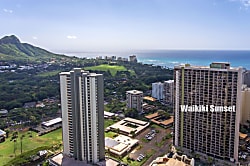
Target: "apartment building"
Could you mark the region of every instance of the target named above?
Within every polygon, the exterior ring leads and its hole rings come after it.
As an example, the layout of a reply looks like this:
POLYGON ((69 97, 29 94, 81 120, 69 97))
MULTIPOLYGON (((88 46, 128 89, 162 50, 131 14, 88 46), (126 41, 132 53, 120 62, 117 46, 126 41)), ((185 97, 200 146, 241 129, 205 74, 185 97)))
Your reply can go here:
POLYGON ((187 64, 185 65, 175 66, 174 71, 175 97, 174 109, 175 113, 174 128, 175 129, 174 136, 174 145, 182 148, 185 150, 197 152, 216 158, 233 162, 238 162, 238 156, 239 130, 241 103, 242 68, 232 68, 229 63, 213 63, 208 67, 204 67, 192 66, 187 64), (190 106, 196 108, 203 108, 201 109, 190 109, 182 110, 182 106, 190 106), (236 108, 234 109, 223 109, 225 108, 236 108))
POLYGON ((155 82, 157 83, 152 83, 152 97, 153 97, 160 101, 161 100, 163 100, 164 96, 164 92, 163 94, 164 88, 164 84, 160 82, 155 82))
POLYGON ((174 103, 174 80, 167 80, 169 81, 164 81, 164 89, 163 87, 164 101, 165 103, 171 105, 174 103))
POLYGON ((142 112, 143 97, 143 93, 142 91, 134 90, 130 90, 132 91, 128 91, 126 92, 127 108, 133 108, 137 109, 138 112, 142 112))
POLYGON ((90 73, 88 71, 84 71, 78 68, 76 68, 69 72, 64 72, 60 73, 61 106, 62 110, 63 143, 63 154, 71 157, 75 159, 75 160, 84 161, 84 162, 94 164, 100 161, 104 160, 105 156, 104 125, 104 114, 103 79, 103 75, 100 74, 90 73))

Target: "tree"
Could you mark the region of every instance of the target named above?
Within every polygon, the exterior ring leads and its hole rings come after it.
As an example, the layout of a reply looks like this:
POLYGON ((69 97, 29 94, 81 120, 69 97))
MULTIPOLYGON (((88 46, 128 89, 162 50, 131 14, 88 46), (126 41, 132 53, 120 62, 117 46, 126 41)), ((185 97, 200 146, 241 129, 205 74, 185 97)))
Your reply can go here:
POLYGON ((116 128, 116 133, 120 134, 120 128, 116 128))
POLYGON ((21 155, 23 151, 22 141, 25 136, 26 135, 21 135, 20 139, 21 141, 21 155))
POLYGON ((135 130, 132 130, 130 133, 131 136, 134 137, 135 137, 135 130))
POLYGON ((16 158, 16 144, 17 140, 15 139, 13 140, 14 146, 14 152, 16 158))
POLYGON ((6 138, 10 137, 9 136, 10 130, 9 129, 5 129, 6 134, 6 138))
POLYGON ((214 160, 210 157, 208 157, 207 161, 210 165, 213 161, 214 160))

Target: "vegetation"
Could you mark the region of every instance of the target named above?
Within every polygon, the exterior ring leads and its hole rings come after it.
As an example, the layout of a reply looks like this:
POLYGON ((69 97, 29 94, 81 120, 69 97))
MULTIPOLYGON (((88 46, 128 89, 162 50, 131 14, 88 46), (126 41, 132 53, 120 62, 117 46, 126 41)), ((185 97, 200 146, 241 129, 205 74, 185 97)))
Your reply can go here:
POLYGON ((115 121, 111 119, 105 119, 104 123, 104 127, 105 129, 115 123, 115 121))
MULTIPOLYGON (((145 95, 150 95, 151 83, 171 79, 173 75, 173 70, 163 68, 159 66, 147 65, 137 63, 133 63, 115 60, 116 61, 97 59, 86 59, 54 54, 42 49, 25 43, 21 43, 15 36, 8 36, 0 39, 0 66, 8 66, 11 68, 0 69, 0 109, 7 109, 9 112, 6 117, 0 117, 0 128, 8 131, 8 137, 5 142, 0 144, 0 165, 5 164, 16 156, 20 155, 22 150, 23 154, 42 145, 47 146, 51 146, 61 141, 61 130, 57 130, 40 137, 33 132, 21 132, 13 133, 13 130, 32 126, 37 124, 44 120, 54 118, 58 115, 60 97, 59 84, 59 73, 63 71, 68 71, 75 67, 83 68, 92 72, 100 73, 104 75, 104 90, 105 110, 116 113, 123 113, 127 116, 133 117, 137 117, 139 113, 134 109, 127 109, 125 103, 126 95, 126 91, 134 89, 143 91, 145 95), (42 108, 23 108, 24 104, 28 102, 39 102, 52 97, 56 102, 51 104, 47 104, 42 108)), ((117 118, 109 120, 105 120, 105 128, 116 122, 117 118)), ((114 132, 109 132, 105 134, 114 137, 114 132)), ((160 103, 157 103, 158 108, 162 109, 160 103)), ((24 159, 25 157, 20 157, 24 159)))
POLYGON ((21 43, 17 37, 13 35, 10 36, 7 36, 0 39, 0 56, 1 60, 9 60, 7 61, 14 60, 18 60, 24 62, 37 62, 41 63, 45 61, 49 61, 53 59, 57 60, 61 60, 69 58, 63 55, 60 55, 52 53, 38 47, 36 47, 26 43, 21 43))
POLYGON ((114 138, 117 136, 118 136, 118 134, 114 132, 110 131, 109 132, 105 132, 105 137, 114 138))
POLYGON ((86 70, 99 71, 101 71, 110 72, 112 76, 115 76, 116 75, 118 71, 127 71, 127 69, 123 66, 112 65, 104 64, 103 64, 101 65, 89 67, 85 67, 84 69, 86 70))
POLYGON ((17 156, 21 154, 21 135, 25 135, 24 136, 22 139, 22 143, 23 149, 22 147, 23 152, 31 151, 32 150, 38 148, 42 146, 51 146, 62 143, 62 129, 59 129, 49 133, 42 136, 38 136, 37 133, 36 133, 32 131, 27 131, 19 132, 20 137, 17 138, 15 143, 13 140, 11 142, 11 138, 7 138, 4 142, 0 144, 0 166, 5 164, 17 156))

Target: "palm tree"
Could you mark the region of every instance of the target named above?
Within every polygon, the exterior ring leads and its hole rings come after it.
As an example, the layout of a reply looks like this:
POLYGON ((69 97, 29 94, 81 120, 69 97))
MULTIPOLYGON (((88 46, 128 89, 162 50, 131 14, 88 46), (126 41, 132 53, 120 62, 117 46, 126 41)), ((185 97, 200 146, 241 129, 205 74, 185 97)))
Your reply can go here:
POLYGON ((16 141, 18 140, 15 139, 13 140, 14 144, 14 152, 16 158, 16 141))
POLYGON ((21 155, 22 153, 23 147, 22 146, 22 142, 24 135, 21 135, 20 139, 21 141, 21 155))

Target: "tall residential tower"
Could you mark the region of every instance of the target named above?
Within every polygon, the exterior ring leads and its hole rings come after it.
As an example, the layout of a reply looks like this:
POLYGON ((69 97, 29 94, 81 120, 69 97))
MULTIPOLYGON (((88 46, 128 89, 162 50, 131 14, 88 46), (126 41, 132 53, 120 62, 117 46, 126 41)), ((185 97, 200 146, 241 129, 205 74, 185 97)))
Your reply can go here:
POLYGON ((142 107, 143 101, 143 93, 142 91, 134 90, 129 90, 131 91, 126 91, 126 95, 127 105, 128 108, 135 108, 139 113, 143 111, 142 107))
POLYGON ((104 98, 103 79, 103 75, 100 74, 90 73, 88 71, 84 71, 78 68, 76 68, 69 72, 64 72, 60 73, 60 82, 61 98, 63 134, 63 152, 64 154, 74 158, 76 160, 84 161, 88 163, 96 163, 100 161, 104 160, 105 156, 104 133, 104 98))
POLYGON ((208 67, 202 67, 186 65, 177 66, 174 68, 175 98, 175 127, 174 142, 175 146, 183 148, 185 150, 198 152, 223 160, 238 161, 239 126, 240 118, 240 108, 242 76, 242 68, 231 68, 229 63, 213 63, 208 67), (184 107, 189 107, 189 109, 184 110, 184 107))

